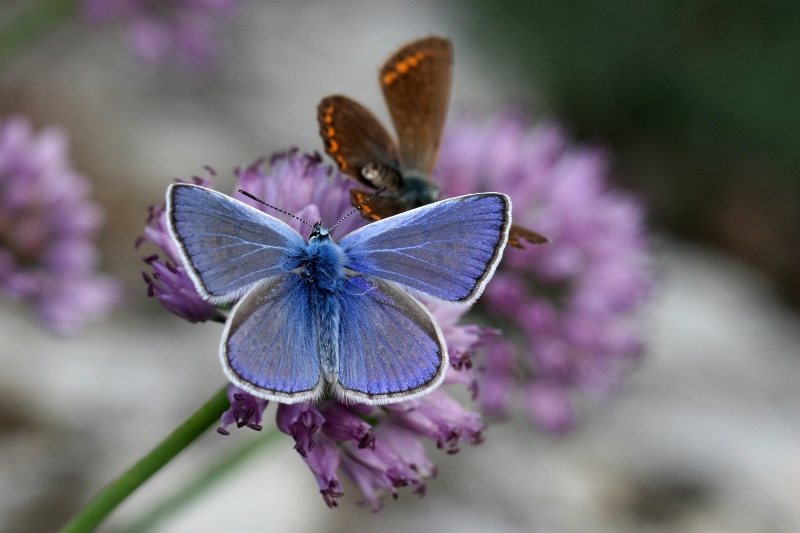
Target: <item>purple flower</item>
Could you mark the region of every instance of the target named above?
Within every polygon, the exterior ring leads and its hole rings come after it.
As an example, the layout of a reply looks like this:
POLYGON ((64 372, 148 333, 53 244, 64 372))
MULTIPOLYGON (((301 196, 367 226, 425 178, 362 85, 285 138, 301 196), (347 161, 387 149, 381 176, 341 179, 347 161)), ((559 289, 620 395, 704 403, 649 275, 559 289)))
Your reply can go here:
POLYGON ((472 356, 476 349, 494 343, 501 331, 473 325, 464 326, 457 324, 464 314, 469 311, 471 307, 439 303, 427 302, 426 305, 434 315, 447 341, 448 354, 451 367, 445 375, 444 384, 452 384, 457 383, 465 385, 472 392, 473 400, 478 394, 478 383, 477 376, 474 370, 472 356))
POLYGON ((224 435, 228 435, 227 427, 232 424, 236 424, 239 429, 246 426, 252 429, 258 431, 262 430, 261 422, 263 417, 263 413, 268 404, 268 401, 248 394, 232 384, 229 384, 227 388, 227 394, 230 404, 230 408, 223 414, 221 418, 223 426, 217 429, 217 432, 224 435))
MULTIPOLYGON (((142 258, 152 268, 152 272, 143 272, 143 278, 148 287, 148 297, 156 296, 170 312, 192 323, 203 322, 217 317, 217 308, 199 295, 181 259, 177 248, 167 228, 165 206, 151 205, 143 236, 136 243, 137 247, 148 241, 158 246, 166 256, 163 261, 158 253, 142 258)), ((215 173, 208 167, 206 178, 195 177, 193 180, 196 184, 211 188, 211 179, 215 173)))
MULTIPOLYGON (((237 180, 236 190, 244 190, 266 203, 288 212, 312 224, 320 220, 327 228, 332 226, 346 215, 353 211, 349 191, 352 181, 337 172, 334 175, 331 167, 323 164, 319 154, 298 154, 296 148, 288 151, 274 154, 270 160, 270 168, 267 173, 264 168, 265 160, 261 158, 248 167, 235 169, 237 180)), ((311 229, 294 218, 279 212, 236 192, 233 197, 284 221, 308 239, 311 229)), ((362 226, 366 223, 358 214, 353 214, 336 227, 335 234, 337 239, 362 226)))
POLYGON ((113 278, 95 272, 99 254, 92 241, 102 222, 102 212, 98 205, 88 199, 91 189, 89 181, 71 167, 68 157, 68 141, 58 129, 50 128, 36 136, 27 118, 13 117, 0 122, 0 287, 9 296, 32 303, 43 323, 55 331, 66 333, 73 332, 86 323, 101 318, 121 300, 122 292, 120 285, 113 278))
POLYGON ((218 31, 222 22, 230 18, 242 0, 83 0, 82 11, 85 19, 92 23, 101 24, 116 21, 124 22, 129 26, 131 49, 136 59, 146 65, 157 66, 172 62, 191 72, 203 71, 215 60, 218 53, 218 31))
POLYGON ((376 427, 374 439, 370 447, 362 447, 351 441, 342 443, 342 470, 352 480, 362 493, 365 503, 369 504, 375 512, 381 510, 384 494, 391 494, 394 499, 398 497, 397 488, 411 486, 414 494, 424 495, 426 486, 424 481, 435 476, 436 470, 425 454, 423 443, 417 434, 396 425, 385 422, 376 427))
POLYGON ((520 339, 515 348, 507 342, 491 345, 482 363, 481 400, 487 413, 505 414, 512 397, 511 384, 518 383, 523 389, 525 406, 532 419, 548 430, 563 431, 574 423, 577 411, 573 403, 576 390, 598 397, 610 392, 622 381, 643 348, 635 317, 650 293, 654 281, 641 207, 631 196, 607 186, 608 157, 600 150, 570 146, 561 130, 552 126, 527 127, 521 117, 511 112, 489 122, 463 117, 451 121, 443 141, 436 177, 446 197, 484 190, 499 190, 511 196, 514 222, 546 235, 552 242, 541 246, 527 246, 528 250, 506 249, 503 261, 482 300, 482 310, 516 328, 520 339))
POLYGON ((513 345, 504 339, 490 345, 483 354, 483 364, 480 379, 480 402, 483 412, 497 417, 505 415, 510 407, 515 381, 515 358, 513 345))
POLYGON ((325 420, 324 416, 320 413, 314 405, 309 403, 302 403, 298 404, 280 404, 278 409, 277 424, 279 429, 286 434, 292 436, 295 441, 295 448, 302 457, 307 457, 309 452, 315 447, 314 437, 320 430, 325 420))
POLYGON ((317 480, 325 501, 331 507, 337 506, 337 499, 344 494, 339 475, 344 474, 359 488, 366 503, 376 511, 381 509, 384 496, 388 494, 397 499, 399 488, 410 486, 413 493, 421 495, 425 493, 425 481, 436 475, 436 468, 425 452, 424 439, 430 440, 451 454, 458 452, 460 443, 479 444, 482 440, 482 431, 486 428, 478 414, 466 410, 441 388, 423 397, 404 402, 379 406, 347 405, 331 400, 326 400, 316 406, 308 403, 278 406, 277 426, 296 441, 295 448, 307 464, 317 480))

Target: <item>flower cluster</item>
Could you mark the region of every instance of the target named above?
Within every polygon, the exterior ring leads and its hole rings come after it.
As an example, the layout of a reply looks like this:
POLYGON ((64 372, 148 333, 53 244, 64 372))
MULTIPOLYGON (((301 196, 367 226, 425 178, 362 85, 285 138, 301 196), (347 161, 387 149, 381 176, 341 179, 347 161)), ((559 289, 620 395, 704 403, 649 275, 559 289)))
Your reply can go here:
POLYGON ((83 15, 89 22, 98 24, 119 21, 129 25, 131 49, 135 57, 145 65, 156 66, 174 62, 189 71, 196 72, 207 68, 216 58, 218 51, 217 33, 221 22, 231 17, 242 0, 83 0, 82 9, 83 15))
POLYGON ((0 288, 11 297, 32 302, 42 322, 55 331, 66 333, 74 332, 85 323, 102 317, 121 300, 121 288, 116 281, 95 271, 98 255, 93 239, 102 221, 102 213, 99 207, 88 198, 91 188, 89 181, 73 169, 69 161, 67 138, 53 127, 35 135, 28 120, 20 117, 12 117, 0 123, 0 288))
POLYGON ((337 499, 344 494, 339 474, 344 474, 358 487, 367 503, 376 511, 380 510, 384 493, 396 498, 398 488, 410 486, 415 494, 423 495, 425 491, 425 480, 436 475, 436 468, 426 454, 421 436, 434 441, 438 448, 457 454, 461 442, 476 444, 481 443, 484 426, 477 413, 466 411, 444 391, 440 389, 420 398, 386 406, 346 405, 331 400, 315 405, 308 403, 279 406, 277 417, 278 428, 295 439, 295 448, 302 457, 316 478, 322 495, 329 507, 337 506, 337 499))
MULTIPOLYGON (((449 453, 457 452, 461 443, 479 444, 484 426, 478 414, 466 410, 441 388, 421 398, 378 407, 326 400, 316 405, 309 403, 278 406, 277 427, 295 440, 295 447, 318 481, 323 498, 330 507, 343 495, 342 475, 352 480, 372 509, 379 510, 385 493, 396 497, 398 488, 410 485, 417 494, 425 493, 425 480, 435 475, 435 467, 425 453, 423 440, 428 439, 449 453)), ((259 160, 247 167, 236 169, 237 188, 306 220, 332 225, 352 211, 349 189, 352 182, 322 163, 319 155, 300 155, 294 150, 271 157, 269 171, 265 172, 265 160, 259 160)), ((190 321, 206 320, 217 316, 217 310, 199 297, 182 264, 166 227, 163 207, 152 207, 144 239, 158 245, 167 257, 166 262, 154 255, 144 259, 154 271, 145 275, 149 293, 158 297, 168 310, 190 321)), ((451 363, 444 384, 463 384, 475 391, 475 380, 471 356, 473 351, 494 335, 478 327, 456 325, 467 307, 429 305, 446 338, 451 363)), ((226 434, 231 425, 259 430, 266 403, 231 385, 227 392, 232 406, 223 416, 219 433, 226 434)), ((342 221, 335 232, 344 235, 366 223, 361 217, 354 215, 342 221)), ((311 229, 285 214, 270 210, 269 214, 285 221, 307 238, 311 229)), ((267 207, 237 192, 234 197, 266 212, 267 207)), ((195 178, 196 183, 209 187, 211 171, 206 179, 195 178)))
POLYGON ((485 190, 498 190, 512 198, 514 222, 546 235, 551 243, 522 250, 508 248, 499 268, 480 303, 491 318, 516 327, 518 342, 496 342, 486 351, 481 378, 481 403, 487 412, 499 415, 507 413, 515 384, 522 387, 525 406, 531 418, 547 430, 561 432, 574 424, 577 412, 574 402, 576 389, 597 397, 610 392, 623 378, 643 349, 636 317, 651 290, 653 278, 641 207, 631 196, 607 187, 608 162, 604 153, 595 149, 570 146, 563 133, 555 126, 528 127, 519 115, 510 113, 489 122, 463 117, 452 120, 445 134, 435 177, 446 197, 485 190))

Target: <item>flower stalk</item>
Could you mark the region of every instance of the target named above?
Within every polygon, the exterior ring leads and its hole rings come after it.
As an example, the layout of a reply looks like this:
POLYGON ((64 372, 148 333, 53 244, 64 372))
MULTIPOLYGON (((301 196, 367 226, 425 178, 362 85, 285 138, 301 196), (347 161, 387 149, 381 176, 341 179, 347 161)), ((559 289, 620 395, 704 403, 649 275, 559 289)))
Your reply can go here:
POLYGON ((130 524, 121 529, 121 533, 144 533, 148 531, 152 531, 155 527, 176 514, 189 504, 205 493, 216 483, 221 480, 266 447, 276 442, 282 435, 275 426, 266 430, 259 436, 251 439, 235 451, 216 463, 187 483, 173 495, 167 498, 147 513, 138 517, 130 524))
POLYGON ((92 531, 122 502, 140 486, 191 444, 209 428, 219 423, 220 417, 230 406, 227 394, 227 387, 223 387, 209 400, 144 457, 114 481, 107 486, 68 523, 61 529, 61 533, 80 533, 92 531))

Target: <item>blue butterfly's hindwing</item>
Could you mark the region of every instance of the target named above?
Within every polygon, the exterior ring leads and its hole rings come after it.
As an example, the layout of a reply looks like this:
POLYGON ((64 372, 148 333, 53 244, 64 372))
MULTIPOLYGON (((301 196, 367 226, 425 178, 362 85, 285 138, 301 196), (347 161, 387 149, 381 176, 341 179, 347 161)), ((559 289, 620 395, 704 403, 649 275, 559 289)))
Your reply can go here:
POLYGON ((324 386, 317 343, 315 311, 312 306, 314 287, 298 275, 287 273, 257 285, 234 307, 227 321, 220 348, 221 363, 229 379, 239 387, 257 396, 282 402, 291 403, 315 399, 321 394, 324 386))
POLYGON ((363 276, 356 276, 349 279, 341 293, 340 342, 339 352, 341 359, 338 380, 334 387, 334 395, 346 401, 373 404, 398 402, 422 395, 436 388, 443 380, 448 363, 447 348, 440 329, 427 309, 408 293, 393 283, 363 276))

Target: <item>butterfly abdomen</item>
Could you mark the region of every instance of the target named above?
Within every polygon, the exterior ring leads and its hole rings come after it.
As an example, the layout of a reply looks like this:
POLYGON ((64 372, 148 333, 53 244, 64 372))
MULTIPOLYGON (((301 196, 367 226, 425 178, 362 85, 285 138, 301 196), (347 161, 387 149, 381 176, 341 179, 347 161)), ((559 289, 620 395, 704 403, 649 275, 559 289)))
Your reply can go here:
POLYGON ((317 347, 322 374, 326 382, 333 383, 337 381, 339 353, 338 354, 339 341, 340 301, 337 293, 331 293, 324 291, 312 292, 312 308, 314 316, 314 325, 316 329, 317 347))
POLYGON ((398 170, 389 166, 380 164, 375 162, 368 162, 361 170, 362 177, 369 181, 376 189, 385 187, 396 194, 401 192, 403 187, 403 182, 402 177, 398 170))
POLYGON ((313 239, 308 244, 307 255, 302 264, 300 275, 314 288, 310 291, 314 325, 316 330, 317 350, 324 379, 329 383, 336 383, 338 366, 340 301, 338 296, 345 278, 344 263, 344 252, 327 235, 313 239))

